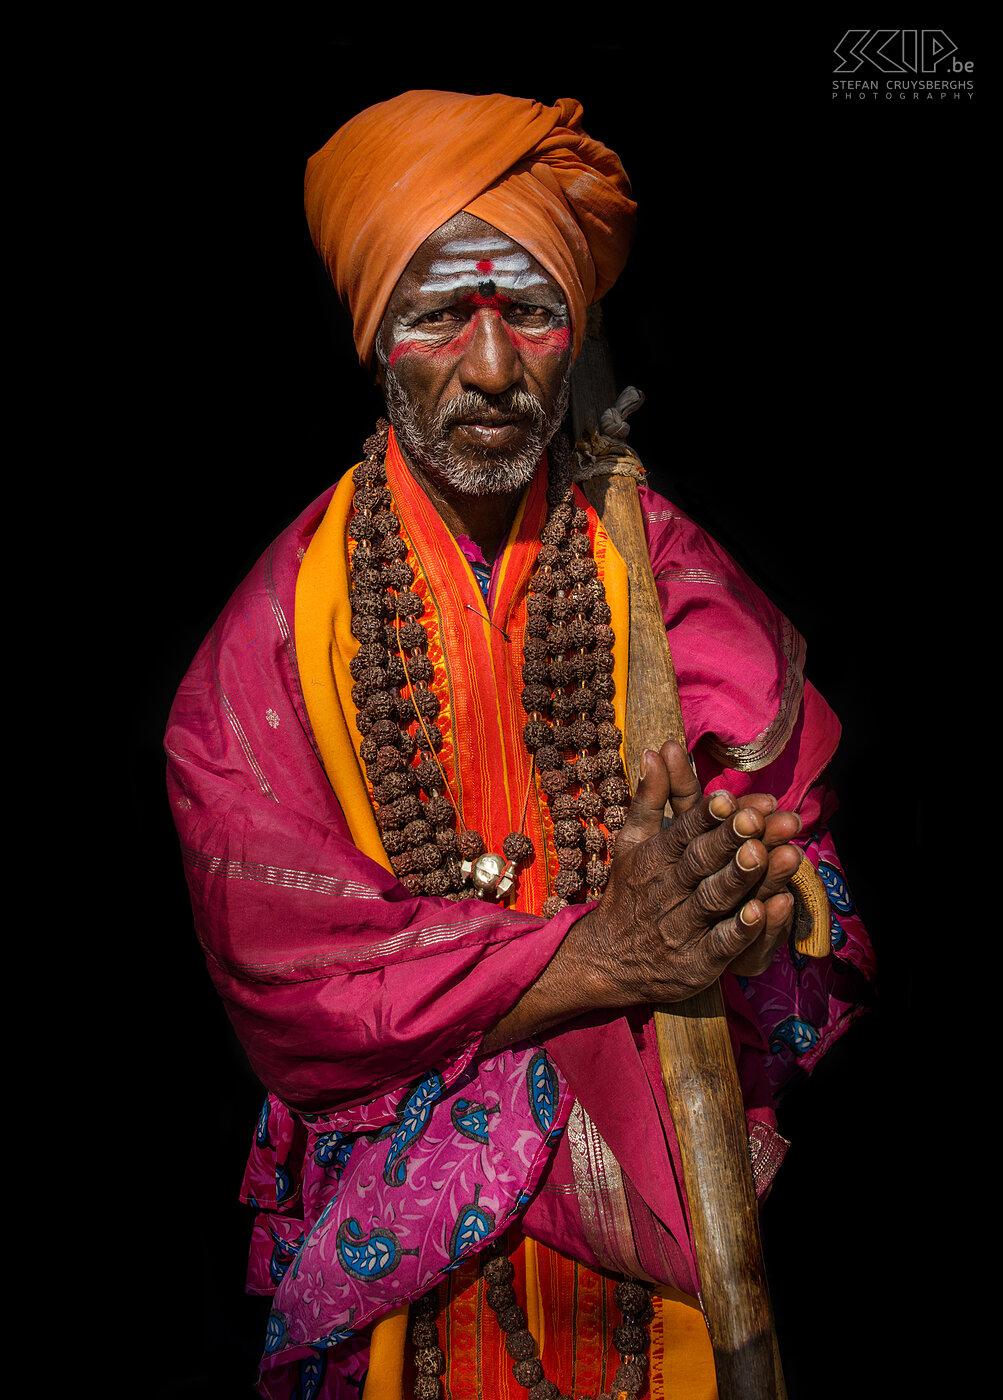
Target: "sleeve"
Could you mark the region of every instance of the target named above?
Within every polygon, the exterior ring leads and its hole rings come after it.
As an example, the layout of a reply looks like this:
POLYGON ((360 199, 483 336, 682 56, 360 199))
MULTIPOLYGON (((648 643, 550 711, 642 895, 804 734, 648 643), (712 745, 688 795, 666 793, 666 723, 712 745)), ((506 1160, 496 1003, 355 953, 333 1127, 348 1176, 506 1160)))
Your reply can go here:
POLYGON ((804 825, 799 844, 820 875, 829 903, 831 952, 824 959, 807 958, 797 952, 792 940, 779 950, 769 970, 753 979, 737 979, 760 1030, 765 1077, 774 1098, 794 1078, 811 1071, 828 1049, 874 1000, 875 962, 872 946, 851 894, 828 825, 838 803, 823 776, 839 742, 839 720, 804 675, 805 644, 787 619, 721 548, 674 505, 651 492, 642 491, 642 504, 654 571, 676 670, 688 744, 704 791, 723 786, 738 796, 753 791, 772 793, 780 805, 798 811, 804 825))
POLYGON ((678 681, 688 744, 705 791, 720 783, 738 795, 753 791, 771 791, 781 804, 800 811, 806 825, 824 818, 810 796, 839 742, 839 720, 804 675, 805 643, 790 622, 714 540, 669 502, 646 489, 640 494, 654 573, 678 681))
POLYGON ((353 1126, 352 1107, 393 1092, 418 1073, 434 1068, 448 1084, 464 1071, 486 1032, 543 970, 581 908, 571 908, 552 920, 501 910, 484 902, 412 897, 383 867, 358 852, 313 748, 280 602, 274 591, 251 577, 206 640, 177 695, 167 729, 168 787, 191 896, 195 925, 212 977, 254 1070, 267 1088, 296 1110, 313 1112, 345 1109, 344 1128, 353 1126))

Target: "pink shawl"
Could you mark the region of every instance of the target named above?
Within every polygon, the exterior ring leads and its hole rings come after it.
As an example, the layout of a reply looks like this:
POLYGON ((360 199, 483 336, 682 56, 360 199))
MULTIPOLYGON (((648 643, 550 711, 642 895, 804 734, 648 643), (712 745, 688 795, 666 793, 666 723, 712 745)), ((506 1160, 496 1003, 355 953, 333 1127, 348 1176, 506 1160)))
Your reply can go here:
MULTIPOLYGON (((277 1367, 339 1342, 432 1285, 438 1276, 522 1214, 527 1232, 584 1261, 698 1291, 675 1138, 662 1095, 653 1035, 645 1012, 593 1016, 489 1058, 479 1054, 480 1039, 539 974, 584 906, 573 906, 552 920, 479 904, 410 897, 384 867, 359 854, 318 758, 300 689, 291 623, 298 565, 333 493, 327 492, 278 538, 234 595, 203 645, 178 693, 167 730, 168 784, 200 938, 214 983, 267 1095, 245 1179, 244 1196, 261 1208, 249 1286, 276 1295, 264 1365, 277 1367)), ((839 739, 837 719, 802 676, 803 644, 788 622, 712 541, 660 496, 642 493, 649 540, 680 685, 688 736, 704 784, 770 791, 804 815, 806 849, 817 862, 828 801, 819 779, 839 739)), ((804 969, 776 966, 752 989, 725 978, 735 1048, 753 1130, 764 1148, 760 1184, 764 1190, 783 1153, 775 1136, 771 1093, 798 1061, 808 1067, 857 1011, 859 974, 870 971, 870 948, 852 913, 843 915, 843 957, 804 969)))

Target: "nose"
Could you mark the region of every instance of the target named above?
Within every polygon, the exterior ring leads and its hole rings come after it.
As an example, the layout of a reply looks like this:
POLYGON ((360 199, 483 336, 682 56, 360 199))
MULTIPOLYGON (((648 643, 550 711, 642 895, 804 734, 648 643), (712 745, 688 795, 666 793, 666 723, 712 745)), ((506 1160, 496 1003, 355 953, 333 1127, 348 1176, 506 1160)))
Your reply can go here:
POLYGON ((469 339, 459 366, 459 373, 465 389, 476 389, 487 395, 499 395, 520 383, 523 377, 522 363, 501 316, 496 310, 481 307, 474 316, 469 339))

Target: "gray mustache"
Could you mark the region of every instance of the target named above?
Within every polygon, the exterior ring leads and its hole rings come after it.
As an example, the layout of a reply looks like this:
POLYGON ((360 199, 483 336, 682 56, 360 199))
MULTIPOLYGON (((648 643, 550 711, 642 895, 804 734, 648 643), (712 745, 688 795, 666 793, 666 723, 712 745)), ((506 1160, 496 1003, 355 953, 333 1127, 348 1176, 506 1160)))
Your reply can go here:
POLYGON ((494 397, 481 394, 475 391, 467 391, 443 407, 437 416, 436 423, 440 431, 444 431, 461 421, 496 415, 531 419, 534 425, 542 425, 545 415, 541 403, 533 395, 522 389, 514 388, 494 397))

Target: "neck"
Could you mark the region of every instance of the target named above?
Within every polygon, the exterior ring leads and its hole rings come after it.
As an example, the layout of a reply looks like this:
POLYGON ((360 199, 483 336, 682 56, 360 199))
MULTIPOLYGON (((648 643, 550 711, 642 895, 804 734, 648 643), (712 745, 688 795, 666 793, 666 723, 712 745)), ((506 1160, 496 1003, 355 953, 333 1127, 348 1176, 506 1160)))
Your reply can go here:
POLYGON ((506 540, 524 488, 512 492, 474 496, 448 491, 434 481, 422 470, 414 465, 402 448, 401 453, 412 476, 432 503, 443 522, 454 537, 467 536, 478 544, 487 563, 492 564, 506 540))

